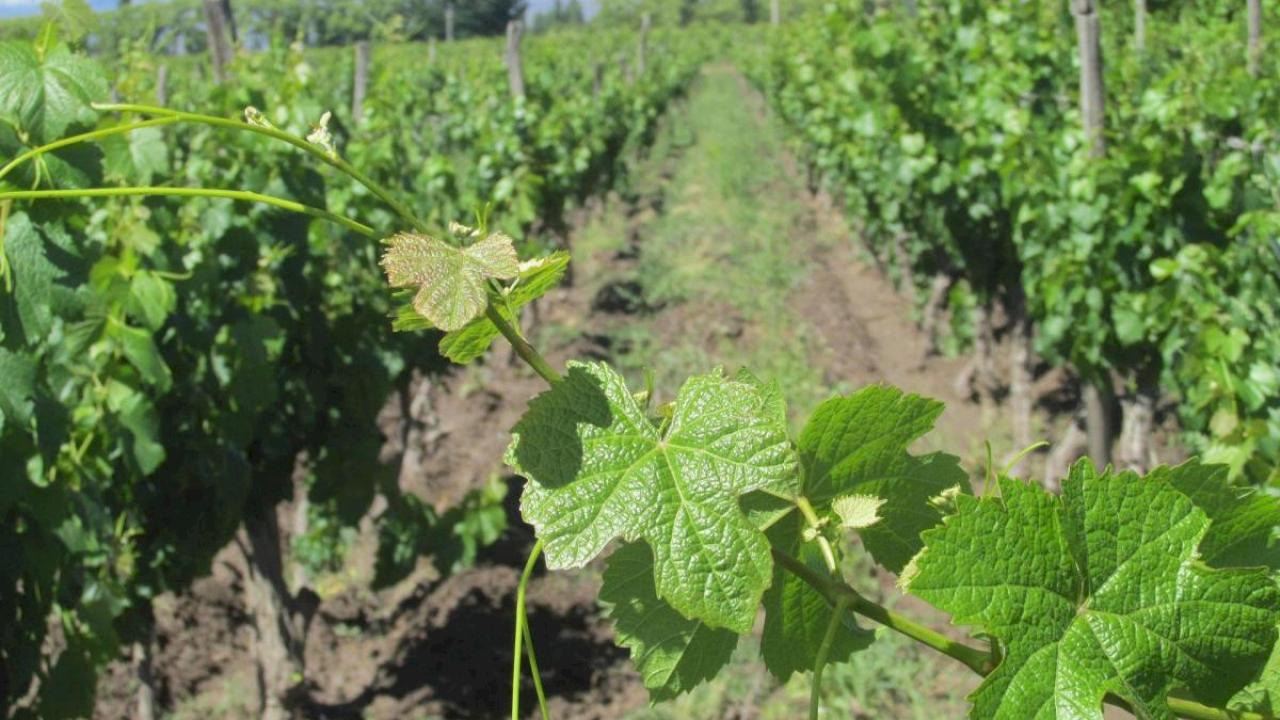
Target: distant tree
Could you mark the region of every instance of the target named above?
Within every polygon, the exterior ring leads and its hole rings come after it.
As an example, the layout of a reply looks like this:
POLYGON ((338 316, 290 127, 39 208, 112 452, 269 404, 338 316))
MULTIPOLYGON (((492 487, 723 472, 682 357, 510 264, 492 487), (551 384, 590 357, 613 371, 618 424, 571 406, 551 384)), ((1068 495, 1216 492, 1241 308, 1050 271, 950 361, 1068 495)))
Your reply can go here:
POLYGON ((570 0, 566 3, 562 0, 556 0, 551 11, 535 15, 532 22, 532 30, 537 33, 545 32, 554 28, 575 25, 582 25, 585 21, 585 14, 579 0, 570 0))
POLYGON ((525 13, 527 6, 526 0, 470 0, 456 5, 455 30, 457 37, 484 35, 496 35, 505 33, 506 25, 509 21, 520 17, 525 13))

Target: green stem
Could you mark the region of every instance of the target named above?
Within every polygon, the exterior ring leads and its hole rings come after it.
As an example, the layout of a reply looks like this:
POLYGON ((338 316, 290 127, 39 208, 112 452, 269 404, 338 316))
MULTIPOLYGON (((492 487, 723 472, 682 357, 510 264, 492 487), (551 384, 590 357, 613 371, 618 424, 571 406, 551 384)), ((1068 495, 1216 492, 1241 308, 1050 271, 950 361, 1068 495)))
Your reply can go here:
MULTIPOLYGON (((981 676, 986 676, 995 669, 990 654, 979 649, 954 641, 931 629, 904 617, 865 598, 845 583, 824 577, 797 559, 774 548, 772 554, 775 561, 815 589, 834 607, 847 597, 849 609, 959 661, 981 676)), ((1211 707, 1187 699, 1170 696, 1166 700, 1169 708, 1176 716, 1193 720, 1271 720, 1267 715, 1211 707)), ((1130 707, 1123 699, 1109 694, 1105 699, 1108 703, 1125 708, 1130 707)))
POLYGON ((518 356, 549 384, 554 385, 562 381, 562 377, 535 348, 526 341, 519 331, 512 326, 491 303, 486 309, 486 317, 493 323, 512 346, 518 356))
POLYGON ((821 698, 821 684, 822 674, 843 617, 849 606, 851 599, 842 596, 837 600, 827 627, 817 653, 814 666, 809 709, 809 720, 818 720, 821 698))
POLYGON ((71 136, 40 146, 28 150, 20 154, 0 168, 0 180, 19 165, 28 160, 43 154, 74 144, 100 139, 111 136, 130 132, 134 130, 172 124, 179 121, 176 117, 168 116, 106 128, 71 136))
POLYGON ((105 112, 131 112, 147 115, 160 115, 172 119, 176 122, 188 122, 259 134, 284 142, 305 151, 363 185, 419 231, 426 232, 428 227, 412 210, 397 200, 392 193, 338 156, 329 153, 303 138, 275 128, 250 124, 242 121, 204 114, 179 111, 148 105, 124 103, 94 103, 93 108, 105 112))
MULTIPOLYGON (((519 720, 519 710, 521 659, 524 645, 524 633, 527 626, 525 615, 527 585, 543 548, 543 542, 539 539, 535 544, 525 565, 517 590, 515 614, 515 630, 511 692, 512 696, 511 705, 511 720, 519 720)), ((537 675, 535 666, 531 662, 531 670, 537 675)), ((541 683, 539 678, 535 682, 535 689, 541 683)))
POLYGON ((550 716, 537 662, 532 635, 528 623, 528 616, 526 612, 520 617, 524 628, 525 641, 524 646, 531 673, 542 720, 549 720, 550 716))
POLYGON ((221 198, 266 204, 330 221, 369 237, 375 237, 379 234, 372 228, 357 221, 324 210, 285 199, 253 192, 220 189, 151 186, 145 187, 94 188, 84 189, 12 191, 0 192, 0 200, 46 199, 63 198, 133 196, 164 196, 221 198))
POLYGON ((774 548, 772 552, 776 562, 818 591, 834 607, 843 597, 848 599, 850 609, 955 659, 980 674, 984 675, 991 671, 989 653, 950 639, 940 633, 885 608, 867 599, 845 583, 822 576, 797 559, 774 548))

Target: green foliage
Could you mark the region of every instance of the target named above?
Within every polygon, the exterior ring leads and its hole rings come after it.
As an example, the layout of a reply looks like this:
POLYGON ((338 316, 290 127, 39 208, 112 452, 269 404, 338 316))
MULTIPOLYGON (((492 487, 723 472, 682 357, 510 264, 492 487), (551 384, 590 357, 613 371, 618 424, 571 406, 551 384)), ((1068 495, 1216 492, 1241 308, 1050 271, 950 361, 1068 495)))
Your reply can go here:
POLYGON ((616 537, 646 541, 654 553, 656 594, 687 616, 741 633, 751 629, 760 597, 771 580, 771 560, 766 539, 737 508, 737 497, 759 489, 786 496, 794 487, 795 458, 787 438, 785 409, 776 387, 762 386, 751 380, 725 378, 720 371, 688 379, 670 411, 653 419, 607 364, 570 364, 565 380, 530 402, 529 411, 514 428, 509 461, 531 480, 522 499, 522 511, 546 544, 547 565, 554 568, 582 567, 616 537))
MULTIPOLYGON (((1044 3, 998 4, 976 2, 920 3, 918 14, 889 10, 869 14, 861 1, 832 2, 822 17, 777 33, 767 56, 750 44, 752 74, 796 133, 816 182, 831 189, 866 226, 867 250, 901 282, 914 284, 924 299, 936 277, 952 278, 974 293, 951 297, 952 318, 1001 304, 1010 318, 1030 317, 1039 353, 1055 364, 1070 366, 1092 383, 1119 374, 1128 392, 1159 386, 1178 394, 1178 413, 1195 449, 1258 484, 1269 482, 1280 462, 1276 423, 1280 386, 1273 382, 1276 292, 1280 256, 1275 253, 1276 138, 1263 119, 1276 114, 1280 95, 1266 77, 1274 73, 1275 53, 1266 53, 1259 78, 1246 72, 1243 45, 1225 40, 1243 33, 1243 9, 1209 2, 1207 12, 1155 12, 1146 49, 1136 53, 1125 30, 1131 9, 1103 4, 1107 144, 1105 157, 1092 157, 1083 139, 1076 99, 1079 80, 1071 16, 1044 3)), ((963 331, 941 343, 948 347, 969 342, 963 331)))
MULTIPOLYGON (((1064 484, 1061 499, 1013 479, 1000 479, 998 498, 960 498, 956 513, 939 529, 925 533, 926 546, 902 580, 907 589, 955 615, 955 622, 979 627, 1000 641, 1001 662, 972 697, 976 717, 1102 717, 1100 706, 1108 692, 1127 700, 1140 717, 1172 717, 1164 698, 1174 688, 1186 688, 1208 702, 1223 702, 1252 677, 1275 643, 1278 597, 1275 582, 1261 569, 1208 569, 1197 561, 1197 547, 1212 530, 1207 514, 1164 478, 1109 472, 1097 475, 1087 461, 1077 464, 1064 484)), ((1222 475, 1191 467, 1192 482, 1222 482, 1222 475)))
POLYGON ((619 645, 628 648, 652 700, 656 702, 673 698, 716 676, 729 661, 738 640, 737 634, 729 630, 713 627, 702 621, 688 618, 659 597, 656 589, 653 554, 645 543, 634 543, 620 548, 610 556, 600 592, 600 599, 608 616, 614 619, 614 632, 619 645))

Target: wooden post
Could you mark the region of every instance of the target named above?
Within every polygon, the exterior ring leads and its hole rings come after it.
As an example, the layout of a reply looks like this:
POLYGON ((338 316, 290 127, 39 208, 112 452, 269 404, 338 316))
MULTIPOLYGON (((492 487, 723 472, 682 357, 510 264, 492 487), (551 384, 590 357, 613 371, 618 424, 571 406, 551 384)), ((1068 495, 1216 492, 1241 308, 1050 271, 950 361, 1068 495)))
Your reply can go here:
POLYGON ((370 46, 368 41, 360 41, 355 44, 355 62, 351 111, 353 122, 358 125, 363 121, 364 113, 364 103, 367 91, 370 61, 370 46))
POLYGON ((520 50, 520 44, 523 32, 523 27, 520 21, 513 20, 508 22, 506 36, 506 47, 504 59, 507 67, 510 91, 514 98, 525 98, 525 87, 520 50))
POLYGON ((1262 15, 1261 0, 1248 0, 1247 6, 1248 32, 1248 72, 1255 77, 1260 73, 1261 49, 1261 35, 1262 15))
POLYGON ((453 2, 446 2, 444 11, 445 37, 446 42, 452 42, 454 39, 454 20, 455 14, 453 2))
POLYGON ((604 69, 603 65, 597 61, 593 63, 593 84, 592 89, 594 97, 598 98, 602 92, 604 69))
MULTIPOLYGON (((1080 101, 1084 133, 1089 144, 1089 155, 1094 158, 1105 157, 1105 101, 1100 44, 1100 22, 1094 0, 1072 0, 1071 9, 1075 19, 1081 68, 1080 83, 1080 101)), ((1088 449, 1093 462, 1103 468, 1111 462, 1112 418, 1111 410, 1113 402, 1110 378, 1104 373, 1097 373, 1096 377, 1085 378, 1084 401, 1087 418, 1088 449)))
POLYGON ((781 19, 780 0, 771 0, 770 7, 770 19, 772 27, 780 25, 781 19))
POLYGON ((168 102, 168 92, 167 88, 168 74, 167 65, 162 64, 157 69, 155 89, 155 95, 156 101, 159 106, 167 106, 168 102))
POLYGON ((203 7, 206 24, 206 35, 212 62, 214 82, 223 83, 226 79, 226 66, 230 63, 232 52, 227 36, 226 20, 222 0, 203 0, 203 7))
POLYGON ((434 65, 437 61, 437 46, 436 39, 432 37, 428 39, 428 62, 434 65))
POLYGON ((637 72, 638 76, 644 76, 646 69, 647 39, 651 21, 651 15, 647 12, 642 15, 637 54, 637 72))
POLYGON ((1147 8, 1147 0, 1134 0, 1134 43, 1135 49, 1139 54, 1145 51, 1146 38, 1147 8))
POLYGON ((1086 138, 1090 145, 1090 156, 1097 158, 1105 156, 1104 117, 1105 106, 1100 43, 1100 23, 1094 0, 1072 0, 1072 11, 1075 17, 1081 68, 1080 86, 1082 119, 1086 138))
POLYGON ((220 4, 225 25, 229 33, 230 40, 233 45, 238 43, 238 35, 235 17, 230 0, 221 0, 220 4))

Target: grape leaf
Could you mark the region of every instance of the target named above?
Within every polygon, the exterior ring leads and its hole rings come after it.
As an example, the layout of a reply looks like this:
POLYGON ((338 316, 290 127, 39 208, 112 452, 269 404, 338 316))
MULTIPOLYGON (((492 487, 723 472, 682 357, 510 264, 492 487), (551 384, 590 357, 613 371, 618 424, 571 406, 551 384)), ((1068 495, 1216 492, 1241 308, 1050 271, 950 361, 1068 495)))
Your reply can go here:
POLYGON ((56 46, 39 55, 31 44, 4 41, 0 46, 0 120, 8 122, 27 135, 29 142, 44 143, 57 139, 72 125, 89 125, 96 121, 96 115, 89 103, 107 96, 108 86, 98 66, 87 58, 73 53, 64 46, 56 46))
POLYGON ((47 337, 52 326, 53 314, 52 297, 54 282, 63 275, 62 271, 47 259, 45 242, 26 213, 14 213, 3 227, 4 237, 2 247, 11 270, 14 284, 13 294, 20 326, 28 344, 35 345, 47 337))
POLYGON ((1278 549, 1273 541, 1274 529, 1280 525, 1280 498, 1259 493, 1255 489, 1238 487, 1229 482, 1229 468, 1224 465, 1205 465, 1193 460, 1173 468, 1157 468, 1148 477, 1165 479, 1189 497, 1211 520, 1210 528, 1199 546, 1200 557, 1213 567, 1265 566, 1275 568, 1280 564, 1278 549))
POLYGON ((726 629, 712 628, 700 621, 687 618, 657 596, 654 581, 653 554, 644 543, 635 543, 620 548, 609 557, 599 596, 605 607, 606 615, 614 620, 614 629, 618 644, 628 648, 653 702, 671 699, 714 677, 729 661, 739 637, 726 629))
POLYGON ((488 279, 506 279, 516 276, 520 269, 511 237, 496 233, 465 248, 458 248, 438 239, 414 233, 400 233, 391 238, 382 262, 391 287, 419 287, 413 301, 414 309, 430 321, 434 326, 446 331, 459 330, 483 312, 488 302, 486 284, 488 279))
MULTIPOLYGON (((539 259, 521 263, 516 281, 512 287, 504 291, 505 303, 499 306, 499 313, 509 322, 514 323, 520 308, 545 294, 561 280, 569 262, 569 253, 561 251, 539 259)), ((471 321, 466 327, 446 334, 440 344, 440 352, 454 362, 460 364, 469 363, 484 354, 499 334, 498 328, 488 317, 480 316, 471 321)))
POLYGON ((169 162, 167 146, 160 128, 139 128, 125 135, 110 136, 101 143, 104 153, 104 162, 106 171, 120 179, 142 185, 150 184, 155 177, 163 175, 167 170, 169 162))
POLYGON ((952 614, 958 624, 977 625, 1001 641, 1005 657, 971 697, 974 717, 1102 718, 1103 696, 1112 692, 1131 703, 1139 717, 1168 718, 1167 692, 1185 687, 1203 702, 1222 703, 1252 677, 1275 643, 1279 590, 1263 569, 1213 570, 1198 561, 1196 550, 1209 528, 1209 517, 1165 479, 1108 473, 1098 476, 1086 460, 1073 467, 1060 498, 1006 477, 999 480, 1000 498, 957 497, 957 510, 942 527, 925 533, 925 547, 902 578, 907 589, 952 614))
POLYGON ((33 398, 35 389, 36 363, 29 355, 14 353, 0 347, 0 431, 7 417, 12 422, 25 423, 30 419, 33 407, 33 398))
POLYGON ((1227 706, 1231 709, 1262 713, 1273 718, 1280 713, 1280 645, 1277 645, 1256 680, 1248 685, 1233 697, 1227 706))
POLYGON ((800 435, 798 447, 805 474, 804 494, 820 513, 829 509, 833 500, 853 493, 883 499, 877 514, 882 520, 859 531, 866 547, 876 561, 897 573, 920 548, 919 533, 938 524, 942 514, 928 500, 957 485, 967 490, 967 476, 954 456, 936 453, 918 457, 907 454, 906 447, 932 428, 944 404, 885 385, 871 385, 847 396, 832 398, 818 407, 800 435))
POLYGON ((761 488, 789 495, 794 489, 797 464, 788 438, 785 408, 775 386, 762 388, 749 380, 727 379, 720 370, 690 378, 679 391, 668 420, 657 428, 615 370, 602 363, 570 363, 564 380, 531 401, 527 412, 517 424, 507 460, 529 479, 522 498, 522 513, 545 543, 547 564, 553 568, 580 567, 597 555, 613 538, 647 541, 654 553, 656 593, 686 616, 741 633, 750 631, 761 596, 773 577, 769 544, 738 507, 739 496, 761 488))

